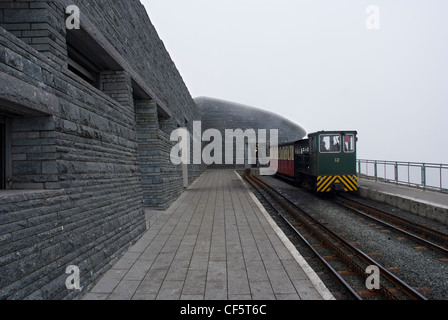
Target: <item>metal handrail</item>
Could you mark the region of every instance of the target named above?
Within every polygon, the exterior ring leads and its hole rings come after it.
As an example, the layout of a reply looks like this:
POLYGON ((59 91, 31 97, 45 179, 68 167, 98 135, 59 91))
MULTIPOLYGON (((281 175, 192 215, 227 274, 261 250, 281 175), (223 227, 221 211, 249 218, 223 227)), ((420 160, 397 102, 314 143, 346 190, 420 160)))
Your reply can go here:
POLYGON ((375 160, 357 159, 357 172, 360 177, 373 178, 377 181, 391 182, 397 184, 401 184, 420 188, 424 190, 429 190, 448 193, 448 164, 409 162, 397 161, 375 160))

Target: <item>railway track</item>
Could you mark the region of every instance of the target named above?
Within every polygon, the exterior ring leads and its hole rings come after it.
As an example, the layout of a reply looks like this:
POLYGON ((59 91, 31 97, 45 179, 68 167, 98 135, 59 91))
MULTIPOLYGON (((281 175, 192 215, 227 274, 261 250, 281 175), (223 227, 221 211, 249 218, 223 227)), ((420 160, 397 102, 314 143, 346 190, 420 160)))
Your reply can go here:
POLYGON ((405 219, 396 216, 373 207, 345 197, 343 196, 337 196, 333 201, 341 206, 365 218, 372 220, 401 234, 431 249, 448 256, 448 235, 438 231, 405 219))
POLYGON ((352 298, 360 300, 365 298, 378 299, 404 300, 408 299, 417 300, 427 300, 423 295, 400 279, 360 250, 343 239, 296 205, 264 181, 256 177, 250 176, 244 176, 245 180, 257 190, 260 194, 284 220, 309 248, 337 281, 345 288, 352 298), (367 270, 373 267, 377 269, 379 277, 374 289, 366 290, 367 285, 371 278, 367 270))

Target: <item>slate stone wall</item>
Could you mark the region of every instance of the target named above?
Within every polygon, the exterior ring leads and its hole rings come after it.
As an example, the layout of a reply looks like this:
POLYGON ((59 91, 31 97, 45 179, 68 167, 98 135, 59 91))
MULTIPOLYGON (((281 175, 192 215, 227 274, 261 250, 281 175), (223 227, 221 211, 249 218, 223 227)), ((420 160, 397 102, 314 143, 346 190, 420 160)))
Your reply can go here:
POLYGON ((37 0, 19 1, 5 1, 0 1, 0 17, 2 26, 14 35, 49 58, 56 61, 61 64, 65 63, 67 54, 67 48, 65 38, 65 11, 60 3, 53 1, 41 1, 37 0))
MULTIPOLYGON (((160 117, 154 118, 151 125, 158 129, 152 132, 157 134, 157 144, 147 144, 147 152, 157 155, 157 159, 153 160, 156 164, 153 168, 151 163, 144 163, 141 167, 152 171, 146 173, 147 177, 143 177, 145 204, 152 208, 164 210, 183 192, 182 168, 171 164, 169 155, 174 143, 170 141, 170 133, 178 127, 185 127, 192 132, 193 120, 201 120, 201 114, 183 81, 182 77, 168 54, 162 41, 159 37, 155 28, 147 17, 145 9, 137 0, 131 1, 132 5, 127 1, 101 1, 79 0, 74 2, 79 6, 81 13, 85 13, 96 26, 113 45, 115 50, 126 60, 132 70, 138 70, 140 76, 157 98, 155 102, 165 105, 172 113, 171 119, 167 120, 160 117)), ((190 165, 188 169, 190 183, 196 179, 204 170, 206 166, 190 165)), ((68 1, 61 1, 67 4, 72 3, 68 1)))
MULTIPOLYGON (((86 0, 72 1, 81 7, 83 29, 114 61, 115 69, 99 71, 99 87, 93 86, 68 69, 65 22, 65 8, 69 1, 0 1, 0 117, 5 119, 10 148, 9 175, 6 190, 0 190, 0 299, 75 299, 81 297, 90 287, 145 231, 144 207, 164 209, 183 192, 182 167, 170 164, 169 153, 174 143, 169 140, 169 131, 180 126, 191 126, 192 122, 200 119, 200 113, 139 1, 86 0), (71 265, 79 266, 82 290, 66 289, 66 268, 71 265)), ((204 169, 191 167, 190 183, 204 169)))

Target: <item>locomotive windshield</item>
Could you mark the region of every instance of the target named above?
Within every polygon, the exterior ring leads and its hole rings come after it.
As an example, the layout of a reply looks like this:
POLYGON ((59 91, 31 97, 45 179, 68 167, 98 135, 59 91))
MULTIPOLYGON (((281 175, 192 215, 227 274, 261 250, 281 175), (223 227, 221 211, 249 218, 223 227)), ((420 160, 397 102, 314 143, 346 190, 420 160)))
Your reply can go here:
POLYGON ((324 134, 320 136, 319 140, 320 144, 320 152, 323 153, 337 153, 341 151, 341 145, 340 143, 341 139, 340 135, 336 134, 324 134))
POLYGON ((354 152, 355 140, 354 135, 350 134, 351 135, 345 135, 344 138, 344 152, 354 152))

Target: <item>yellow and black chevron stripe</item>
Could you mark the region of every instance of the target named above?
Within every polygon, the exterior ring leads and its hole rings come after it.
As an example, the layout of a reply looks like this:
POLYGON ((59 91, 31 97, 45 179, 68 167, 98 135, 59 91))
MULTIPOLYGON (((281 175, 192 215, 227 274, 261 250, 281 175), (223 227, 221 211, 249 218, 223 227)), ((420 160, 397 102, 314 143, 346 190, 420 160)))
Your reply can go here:
POLYGON ((341 184, 344 191, 357 191, 357 175, 331 175, 329 176, 317 176, 317 192, 327 192, 331 191, 334 184, 341 184))

